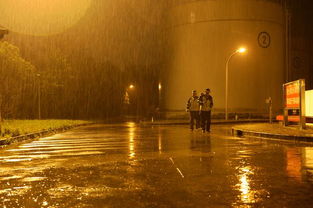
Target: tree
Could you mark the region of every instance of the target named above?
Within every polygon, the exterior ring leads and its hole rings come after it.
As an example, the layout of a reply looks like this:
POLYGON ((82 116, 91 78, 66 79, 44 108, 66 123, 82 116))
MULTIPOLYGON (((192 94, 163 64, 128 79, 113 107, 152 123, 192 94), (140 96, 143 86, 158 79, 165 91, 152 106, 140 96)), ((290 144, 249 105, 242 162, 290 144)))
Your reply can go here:
POLYGON ((21 57, 19 49, 15 46, 5 41, 0 43, 0 104, 0 121, 5 117, 15 117, 18 113, 17 114, 18 105, 20 104, 23 92, 26 88, 28 82, 33 84, 33 75, 35 68, 32 64, 21 57))

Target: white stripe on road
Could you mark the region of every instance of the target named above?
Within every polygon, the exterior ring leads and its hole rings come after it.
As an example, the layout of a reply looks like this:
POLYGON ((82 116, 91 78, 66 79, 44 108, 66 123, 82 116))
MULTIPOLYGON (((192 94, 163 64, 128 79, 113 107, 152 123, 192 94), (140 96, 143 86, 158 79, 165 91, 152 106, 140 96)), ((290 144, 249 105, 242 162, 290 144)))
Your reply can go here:
POLYGON ((181 169, 177 168, 176 169, 180 174, 183 179, 184 177, 184 176, 180 170, 181 169))
POLYGON ((173 160, 171 156, 170 158, 169 158, 173 165, 175 165, 173 160))
POLYGON ((182 178, 184 178, 185 177, 180 169, 177 167, 176 166, 172 157, 169 157, 169 159, 172 163, 182 178))

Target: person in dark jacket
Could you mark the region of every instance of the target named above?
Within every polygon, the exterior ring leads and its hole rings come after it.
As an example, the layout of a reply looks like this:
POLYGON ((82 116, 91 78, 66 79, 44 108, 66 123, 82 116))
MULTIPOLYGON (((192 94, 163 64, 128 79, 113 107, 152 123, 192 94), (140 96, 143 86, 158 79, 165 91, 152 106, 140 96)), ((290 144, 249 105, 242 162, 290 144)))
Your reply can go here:
POLYGON ((205 94, 201 96, 200 97, 199 99, 201 120, 202 126, 202 131, 205 132, 210 132, 211 118, 211 111, 213 107, 213 99, 211 95, 210 94, 210 90, 209 88, 205 90, 205 94))
POLYGON ((200 128, 200 117, 199 112, 200 108, 199 101, 199 96, 198 98, 197 94, 196 90, 193 90, 192 93, 192 97, 189 98, 187 102, 186 112, 190 112, 190 129, 193 130, 194 130, 194 120, 196 120, 196 127, 197 129, 200 128))

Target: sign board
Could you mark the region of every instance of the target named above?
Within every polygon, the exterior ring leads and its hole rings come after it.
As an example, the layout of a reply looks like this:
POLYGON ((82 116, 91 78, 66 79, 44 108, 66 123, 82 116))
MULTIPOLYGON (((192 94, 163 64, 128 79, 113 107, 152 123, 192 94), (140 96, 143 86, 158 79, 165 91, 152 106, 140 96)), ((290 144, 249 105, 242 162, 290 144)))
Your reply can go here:
POLYGON ((305 81, 304 79, 300 79, 292 82, 287 83, 283 85, 284 99, 284 125, 288 125, 288 117, 293 118, 292 120, 298 121, 300 128, 305 128, 305 81))
POLYGON ((306 113, 306 117, 313 117, 313 90, 307 90, 305 93, 305 104, 306 108, 305 113, 306 113))
POLYGON ((270 46, 271 42, 271 35, 270 37, 269 33, 265 32, 260 32, 258 36, 258 43, 260 47, 264 48, 268 48, 270 46))

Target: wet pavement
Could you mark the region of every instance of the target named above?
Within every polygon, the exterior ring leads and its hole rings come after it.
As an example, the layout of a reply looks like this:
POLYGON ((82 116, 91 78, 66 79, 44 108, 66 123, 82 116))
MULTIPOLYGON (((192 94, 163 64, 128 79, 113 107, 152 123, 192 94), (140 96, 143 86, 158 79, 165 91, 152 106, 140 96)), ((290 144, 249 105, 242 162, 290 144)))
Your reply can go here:
POLYGON ((295 125, 283 126, 282 124, 276 123, 258 123, 250 124, 252 123, 248 123, 246 124, 242 124, 233 126, 234 133, 238 133, 242 135, 248 135, 261 137, 265 137, 274 138, 303 140, 309 142, 313 142, 313 125, 311 124, 306 124, 306 128, 304 129, 300 129, 299 125, 295 125))
POLYGON ((28 142, 16 144, 0 149, 0 207, 9 208, 14 207, 18 208, 57 207, 67 208, 78 207, 176 207, 312 207, 313 201, 313 145, 283 141, 272 141, 264 139, 248 138, 237 138, 231 136, 231 126, 221 125, 213 127, 211 134, 203 134, 199 132, 191 132, 184 126, 137 126, 133 123, 117 125, 96 125, 78 128, 65 133, 28 142))

